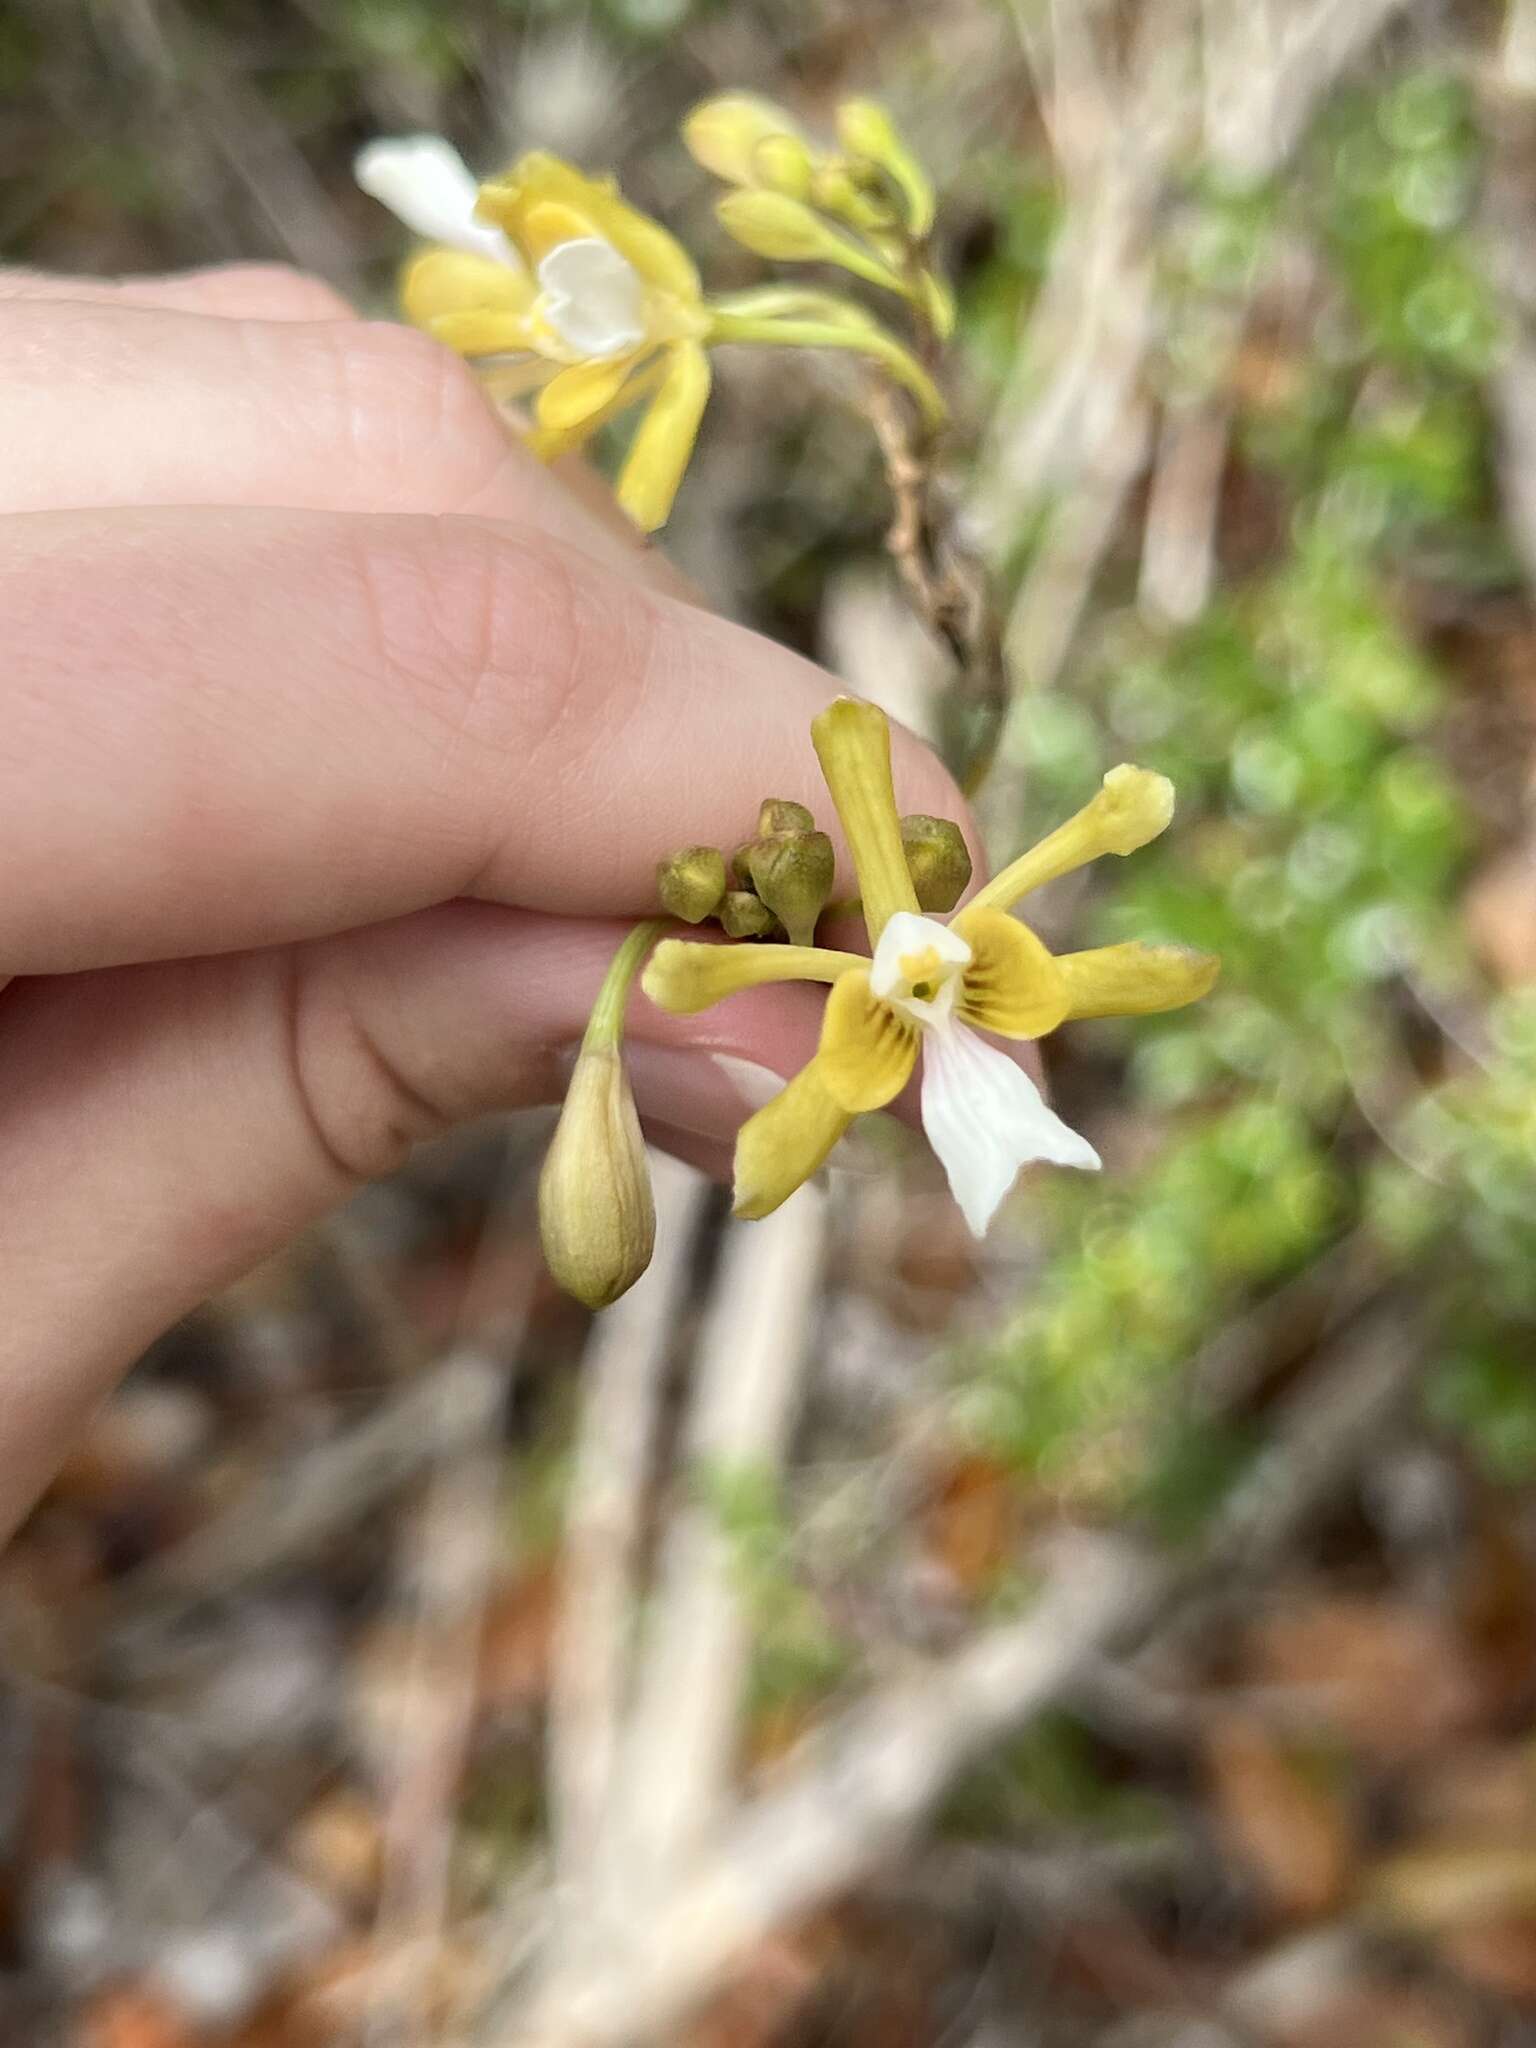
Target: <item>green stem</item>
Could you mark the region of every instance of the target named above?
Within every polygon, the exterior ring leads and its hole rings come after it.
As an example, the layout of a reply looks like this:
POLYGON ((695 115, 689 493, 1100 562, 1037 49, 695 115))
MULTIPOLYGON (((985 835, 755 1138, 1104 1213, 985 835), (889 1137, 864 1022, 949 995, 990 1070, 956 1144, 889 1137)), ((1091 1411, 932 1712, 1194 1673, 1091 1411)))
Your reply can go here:
POLYGON ((654 943, 668 927, 670 920, 658 918, 643 921, 635 926, 615 953, 593 1007, 582 1041, 583 1052, 617 1050, 622 1040, 624 1018, 632 985, 654 943))
POLYGON ((782 346, 827 347, 854 351, 876 360, 917 400, 929 428, 938 430, 947 420, 947 407, 936 385, 907 350, 877 328, 841 327, 822 322, 744 318, 715 308, 710 339, 717 342, 738 342, 782 346))

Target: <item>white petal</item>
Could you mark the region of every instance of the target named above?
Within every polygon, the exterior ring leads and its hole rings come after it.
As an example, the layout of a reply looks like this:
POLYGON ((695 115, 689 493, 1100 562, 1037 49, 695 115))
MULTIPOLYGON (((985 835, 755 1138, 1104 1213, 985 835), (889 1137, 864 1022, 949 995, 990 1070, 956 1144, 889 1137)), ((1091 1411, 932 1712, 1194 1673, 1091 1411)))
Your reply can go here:
POLYGON ((626 259, 604 239, 584 236, 552 247, 538 266, 538 277, 544 292, 543 314, 562 340, 583 359, 606 359, 636 347, 644 338, 642 279, 626 259))
POLYGON ((1022 1165, 1038 1160, 1094 1171, 1102 1164, 1091 1145, 1050 1110, 1036 1087, 1015 1061, 963 1025, 955 1023, 924 1035, 921 1110, 925 1131, 948 1176, 950 1187, 974 1236, 981 1238, 1022 1165))
POLYGON ((939 921, 919 913, 899 911, 890 916, 881 932, 870 968, 870 988, 877 997, 888 998, 901 981, 900 960, 906 956, 935 950, 940 960, 963 966, 971 960, 973 950, 961 936, 939 921))
POLYGON ((427 133, 409 137, 381 139, 364 146, 354 161, 354 175, 359 187, 390 209, 416 235, 514 264, 516 257, 502 232, 473 218, 479 185, 459 154, 445 139, 427 133))

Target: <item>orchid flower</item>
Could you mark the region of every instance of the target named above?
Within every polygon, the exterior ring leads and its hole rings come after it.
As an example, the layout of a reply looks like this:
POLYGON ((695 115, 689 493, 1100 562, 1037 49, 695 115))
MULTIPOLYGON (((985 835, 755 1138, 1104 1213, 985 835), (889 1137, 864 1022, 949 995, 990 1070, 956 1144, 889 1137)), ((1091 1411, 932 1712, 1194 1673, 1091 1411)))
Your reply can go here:
POLYGON ((768 1214, 818 1170, 855 1116, 892 1103, 921 1063, 922 1124, 972 1232, 982 1237, 1022 1166, 1037 1160, 1091 1170, 1101 1165, 1093 1147, 1054 1112, 1017 1061, 991 1040, 1035 1040, 1075 1017, 1142 1014, 1178 1007, 1207 993, 1219 969, 1214 957, 1181 948, 1125 944, 1056 957, 1008 910, 1029 891, 1106 853, 1128 854, 1162 832, 1172 816, 1173 791, 1165 777, 1131 765, 1114 768, 1085 809, 1003 870, 948 919, 922 913, 907 862, 892 782, 889 726, 877 706, 843 697, 823 711, 811 727, 818 757, 854 859, 870 956, 808 945, 715 945, 671 939, 659 944, 642 979, 644 991, 664 1010, 692 1014, 740 990, 771 982, 810 981, 830 984, 817 1054, 777 1097, 744 1124, 736 1149, 735 1213, 753 1218, 768 1214))

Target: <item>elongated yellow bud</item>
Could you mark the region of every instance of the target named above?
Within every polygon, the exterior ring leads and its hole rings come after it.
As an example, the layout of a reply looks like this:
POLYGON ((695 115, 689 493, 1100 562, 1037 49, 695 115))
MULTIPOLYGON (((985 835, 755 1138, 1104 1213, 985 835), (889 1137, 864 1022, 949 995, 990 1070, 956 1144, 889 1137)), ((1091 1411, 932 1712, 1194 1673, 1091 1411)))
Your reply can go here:
POLYGON ((700 923, 715 912, 726 890, 727 878, 724 856, 718 849, 706 846, 684 848, 657 866, 658 895, 662 908, 671 916, 691 924, 700 923))
POLYGON ((642 1132, 621 1057, 624 1016, 634 979, 665 924, 650 920, 636 926, 617 950, 595 1002, 539 1182, 539 1225, 546 1262, 558 1285, 594 1310, 608 1305, 628 1290, 648 1267, 654 1246, 655 1212, 642 1132))
POLYGON ((756 842, 748 859, 756 895, 781 921, 793 946, 813 946, 816 924, 832 892, 836 862, 831 839, 824 833, 813 829, 775 833, 756 842))
POLYGON ((887 290, 902 291, 902 279, 866 247, 829 225, 811 206, 785 194, 758 189, 732 191, 717 203, 716 213, 727 232, 751 251, 777 261, 803 261, 835 264, 887 290))
POLYGON ((625 1293, 649 1266, 654 1246, 655 1212, 641 1127, 617 1046, 582 1047, 539 1181, 539 1224, 545 1259, 557 1285, 592 1309, 604 1308, 625 1293))
POLYGON ((684 144, 698 163, 730 184, 747 187, 761 185, 802 194, 801 186, 809 183, 812 155, 791 116, 772 102, 755 94, 722 94, 697 105, 681 124, 684 144))
POLYGON ((911 814, 901 818, 901 836, 920 909, 925 912, 947 912, 953 909, 971 878, 972 861, 959 827, 952 821, 921 814, 911 814))

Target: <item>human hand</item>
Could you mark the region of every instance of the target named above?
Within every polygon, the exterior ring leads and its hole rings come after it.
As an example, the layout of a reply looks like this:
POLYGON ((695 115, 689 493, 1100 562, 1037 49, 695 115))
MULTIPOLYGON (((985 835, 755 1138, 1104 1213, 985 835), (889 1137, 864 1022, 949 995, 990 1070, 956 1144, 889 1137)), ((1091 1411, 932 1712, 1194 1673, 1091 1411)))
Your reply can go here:
MULTIPOLYGON (((824 803, 807 728, 836 685, 811 664, 705 612, 580 476, 545 471, 510 438, 461 363, 412 330, 360 321, 323 285, 280 270, 238 268, 116 286, 0 273, 0 441, 12 452, 0 485, 0 600, 9 627, 0 698, 0 985, 0 1299, 0 1537, 42 1488, 79 1419, 152 1338, 199 1301, 452 1122, 495 1109, 555 1100, 623 921, 654 908, 654 862, 680 842, 745 838, 764 793, 824 803)), ((820 1003, 810 989, 779 986, 695 1018, 666 1017, 636 996, 628 1043, 635 1096, 654 1138, 698 1164, 722 1169, 736 1125, 811 1053, 820 1003)), ((898 733, 895 771, 904 807, 959 816, 960 798, 929 754, 898 733)))

